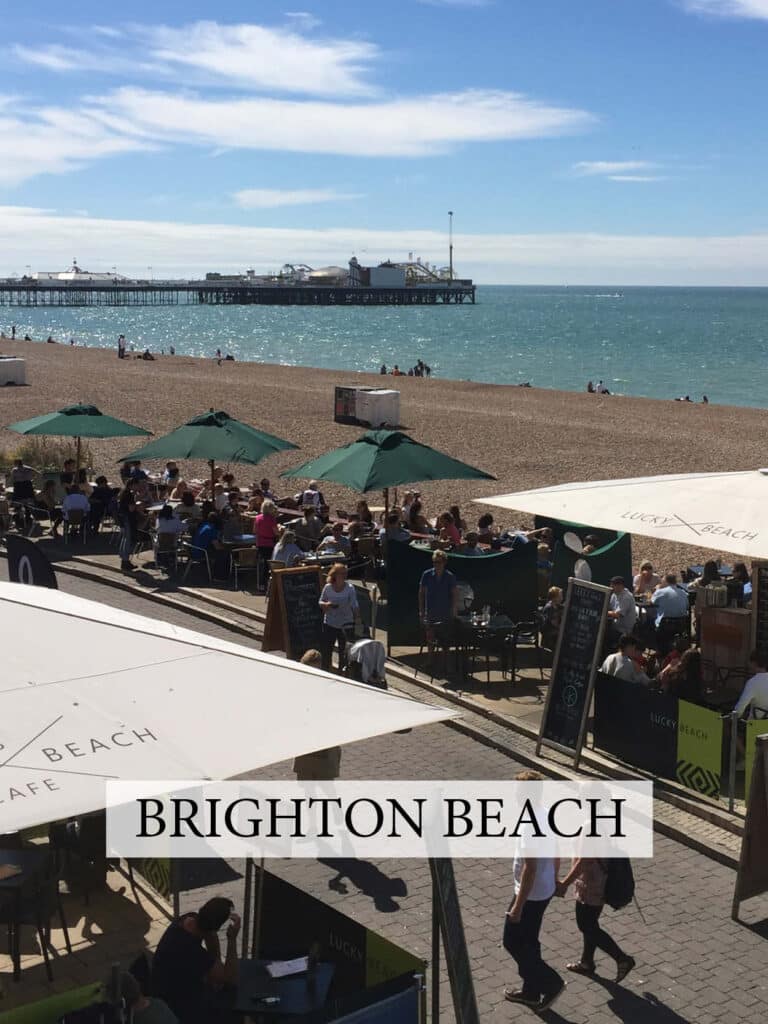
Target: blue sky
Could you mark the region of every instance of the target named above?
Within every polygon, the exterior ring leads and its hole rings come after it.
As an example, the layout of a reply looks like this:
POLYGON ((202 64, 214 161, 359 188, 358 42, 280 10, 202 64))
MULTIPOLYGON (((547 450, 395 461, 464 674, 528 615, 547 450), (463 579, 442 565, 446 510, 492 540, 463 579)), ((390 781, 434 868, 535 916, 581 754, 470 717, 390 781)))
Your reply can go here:
POLYGON ((122 11, 89 1, 71 7, 45 2, 5 9, 0 124, 5 145, 0 170, 0 274, 57 268, 76 256, 84 267, 139 273, 152 264, 156 274, 196 274, 208 269, 277 268, 285 261, 345 262, 354 251, 363 262, 415 253, 435 263, 445 263, 447 210, 455 211, 457 269, 482 281, 504 283, 711 283, 768 285, 768 222, 763 195, 768 146, 764 129, 768 38, 768 0, 390 0, 386 3, 294 0, 205 5, 133 4, 122 11))

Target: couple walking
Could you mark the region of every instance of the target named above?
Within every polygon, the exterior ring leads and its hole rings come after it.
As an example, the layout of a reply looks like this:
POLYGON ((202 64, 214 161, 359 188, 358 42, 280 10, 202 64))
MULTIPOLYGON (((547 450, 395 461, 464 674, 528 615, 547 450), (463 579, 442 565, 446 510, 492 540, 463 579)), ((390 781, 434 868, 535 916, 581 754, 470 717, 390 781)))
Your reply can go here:
MULTIPOLYGON (((553 896, 563 896, 573 883, 576 899, 576 922, 583 938, 583 948, 580 960, 567 964, 567 969, 574 973, 591 976, 595 973, 595 953, 598 948, 617 962, 616 983, 622 982, 636 964, 600 926, 599 921, 606 899, 607 870, 602 862, 596 859, 581 858, 574 861, 570 871, 562 881, 558 880, 559 861, 554 858, 526 856, 524 836, 520 841, 514 860, 514 897, 506 916, 503 937, 503 946, 516 962, 522 982, 521 989, 506 988, 504 993, 506 1000, 541 1012, 549 1008, 563 992, 565 983, 558 973, 542 960, 539 936, 544 914, 553 896)), ((526 771, 515 776, 520 781, 539 781, 543 777, 536 772, 526 771)))

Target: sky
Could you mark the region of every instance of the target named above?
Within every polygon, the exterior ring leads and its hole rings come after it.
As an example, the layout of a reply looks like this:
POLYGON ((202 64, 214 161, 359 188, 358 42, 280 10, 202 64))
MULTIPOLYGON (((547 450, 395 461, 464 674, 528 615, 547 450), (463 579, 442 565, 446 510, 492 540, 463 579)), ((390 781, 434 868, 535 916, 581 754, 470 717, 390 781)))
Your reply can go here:
POLYGON ((453 211, 456 272, 485 284, 768 285, 768 216, 766 212, 768 0, 388 0, 384 3, 337 0, 222 0, 215 6, 137 1, 126 7, 81 0, 76 6, 40 0, 34 5, 10 5, 4 10, 0 88, 0 275, 63 269, 75 259, 85 269, 154 277, 199 276, 207 271, 278 270, 283 263, 345 264, 353 254, 365 265, 414 255, 439 266, 447 263, 449 211, 453 211))

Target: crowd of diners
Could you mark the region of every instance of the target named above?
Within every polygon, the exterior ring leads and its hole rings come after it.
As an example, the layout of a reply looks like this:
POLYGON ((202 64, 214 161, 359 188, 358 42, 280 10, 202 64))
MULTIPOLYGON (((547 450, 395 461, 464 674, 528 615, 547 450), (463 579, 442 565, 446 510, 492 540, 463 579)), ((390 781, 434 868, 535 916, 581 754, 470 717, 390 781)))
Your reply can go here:
MULTIPOLYGON (((724 596, 728 605, 750 608, 752 596, 751 572, 744 562, 737 562, 725 570, 714 559, 706 562, 698 575, 688 569, 685 582, 672 572, 657 573, 650 562, 642 562, 630 585, 619 575, 612 579, 608 615, 607 654, 600 668, 603 672, 691 702, 707 704, 712 700, 705 687, 700 643, 708 587, 717 586, 725 591, 724 596)), ((746 684, 734 704, 733 710, 750 718, 768 718, 768 652, 757 648, 750 655, 746 684)))
POLYGON ((19 531, 38 533, 47 527, 55 539, 64 527, 75 523, 85 536, 98 533, 106 518, 121 529, 120 557, 122 570, 133 571, 132 553, 153 534, 188 538, 195 558, 203 559, 203 551, 214 558, 246 536, 262 560, 291 567, 312 554, 330 559, 333 555, 351 564, 363 539, 372 538, 377 556, 384 554, 388 540, 419 542, 437 549, 478 557, 506 546, 534 541, 539 544, 540 566, 550 567, 552 537, 551 530, 501 530, 487 512, 470 524, 457 505, 430 515, 419 491, 407 490, 401 502, 385 514, 380 508, 372 511, 366 499, 360 499, 348 510, 331 510, 316 480, 297 493, 278 493, 268 478, 242 484, 233 472, 217 467, 206 481, 184 479, 176 462, 169 461, 161 473, 149 473, 139 461, 121 463, 118 482, 101 475, 91 480, 87 471, 68 459, 58 474, 47 474, 37 487, 38 472, 18 459, 9 474, 8 513, 19 531))

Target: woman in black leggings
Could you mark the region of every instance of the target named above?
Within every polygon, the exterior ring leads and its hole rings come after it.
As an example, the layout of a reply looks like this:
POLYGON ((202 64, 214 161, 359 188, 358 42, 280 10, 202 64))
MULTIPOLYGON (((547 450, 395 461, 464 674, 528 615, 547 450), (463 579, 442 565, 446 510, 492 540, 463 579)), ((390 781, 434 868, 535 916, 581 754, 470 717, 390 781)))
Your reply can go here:
POLYGON ((583 949, 580 961, 567 964, 567 969, 577 974, 591 975, 595 973, 594 952, 599 949, 611 957, 617 964, 616 982, 622 982, 635 965, 635 960, 623 952, 610 935, 600 927, 599 920, 605 904, 605 889, 607 873, 601 861, 593 858, 579 858, 574 861, 569 873, 558 885, 557 893, 563 895, 573 882, 576 899, 576 923, 583 936, 583 949))

